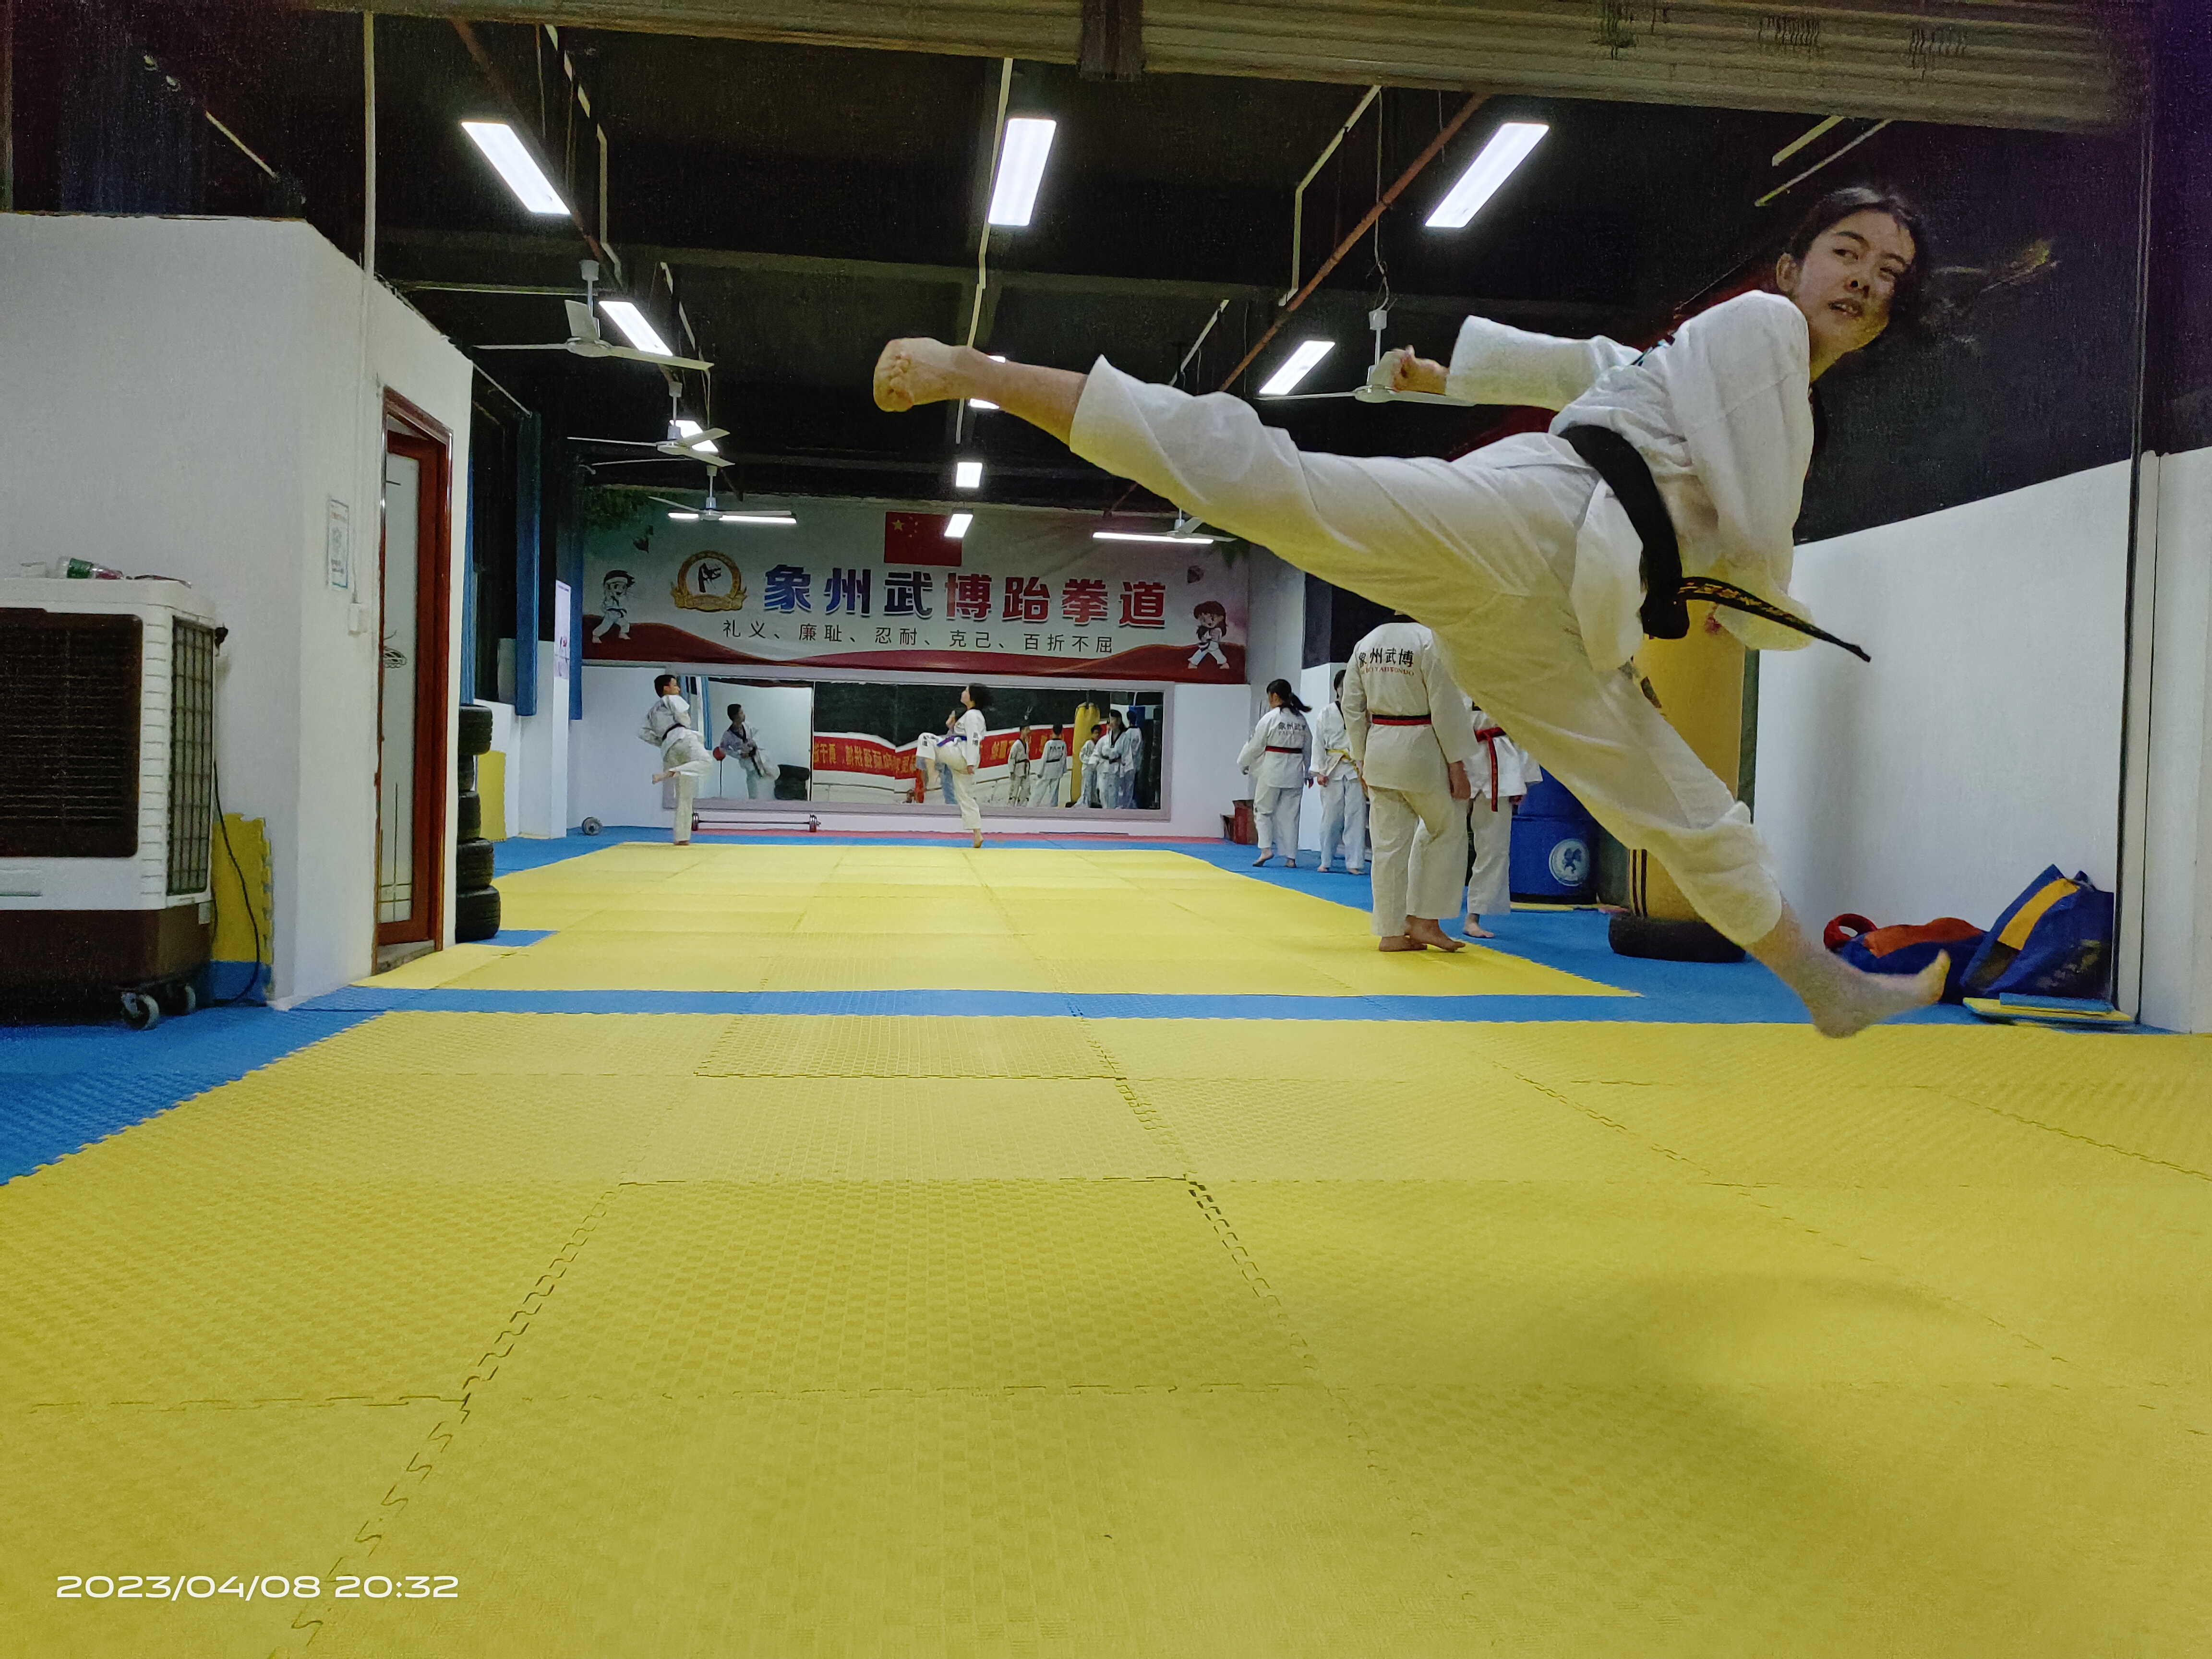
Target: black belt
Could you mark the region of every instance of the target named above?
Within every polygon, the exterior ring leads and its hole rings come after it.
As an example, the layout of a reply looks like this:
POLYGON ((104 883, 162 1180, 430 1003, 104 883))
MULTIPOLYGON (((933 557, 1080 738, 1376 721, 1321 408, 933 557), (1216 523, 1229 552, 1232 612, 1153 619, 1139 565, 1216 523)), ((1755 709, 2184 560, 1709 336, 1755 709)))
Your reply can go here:
POLYGON ((1273 745, 1265 745, 1265 751, 1271 753, 1284 753, 1302 755, 1306 751, 1303 745, 1296 747, 1286 747, 1273 745))
POLYGON ((1430 715, 1415 716, 1395 716, 1377 714, 1370 714, 1370 724, 1394 726, 1419 726, 1433 724, 1430 715))
POLYGON ((1657 640, 1681 639, 1688 634, 1687 599, 1697 599, 1749 614, 1840 647, 1870 663, 1865 649, 1828 633, 1731 583, 1683 575, 1678 536, 1644 457, 1626 438, 1610 428, 1577 424, 1559 434, 1613 491, 1642 542, 1641 570, 1645 591, 1639 613, 1644 634, 1657 640))

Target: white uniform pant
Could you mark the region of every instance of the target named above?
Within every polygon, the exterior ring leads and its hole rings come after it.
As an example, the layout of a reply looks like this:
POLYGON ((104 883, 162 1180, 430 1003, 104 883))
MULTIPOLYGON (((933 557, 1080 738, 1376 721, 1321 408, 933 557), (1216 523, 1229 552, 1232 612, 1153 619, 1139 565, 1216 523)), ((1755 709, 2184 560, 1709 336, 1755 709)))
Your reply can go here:
POLYGON ((1006 787, 1006 799, 1011 804, 1025 804, 1030 798, 1031 791, 1028 766, 1010 769, 1006 787))
POLYGON ((949 787, 958 808, 962 826, 971 834, 981 833, 982 823, 974 787, 973 776, 963 750, 957 744, 949 744, 940 750, 927 744, 919 746, 919 757, 925 769, 935 771, 936 776, 929 781, 932 784, 940 781, 949 787))
POLYGON ((1090 807, 1102 806, 1101 793, 1102 779, 1106 769, 1102 765, 1095 762, 1082 769, 1080 805, 1090 807))
POLYGON ((1443 792, 1403 792, 1376 787, 1370 793, 1375 860, 1371 879, 1373 930, 1379 938, 1401 934, 1408 916, 1437 921, 1459 915, 1464 890, 1468 805, 1443 792))
POLYGON ((1345 866, 1351 873, 1360 873, 1365 866, 1368 824, 1368 806, 1365 793, 1356 773, 1348 769, 1342 775, 1321 784, 1321 866, 1326 869, 1340 840, 1345 866))
POLYGON ((1511 912, 1510 872, 1511 828, 1514 809, 1510 798, 1498 802, 1494 812, 1488 799, 1478 797, 1470 803, 1470 841, 1474 860, 1468 882, 1466 907, 1468 921, 1480 915, 1504 915, 1511 912))
MULTIPOLYGON (((1241 399, 1219 394, 1200 398, 1133 380, 1102 362, 1093 370, 1076 412, 1070 445, 1076 453, 1318 576, 1413 617, 1432 628, 1455 681, 1625 844, 1657 856, 1700 913, 1731 941, 1748 945, 1778 921, 1783 899, 1749 815, 1639 690, 1629 671, 1596 672, 1585 654, 1571 598, 1577 532, 1598 479, 1561 439, 1523 434, 1455 460, 1305 455, 1241 399)), ((1381 861, 1380 792, 1376 792, 1376 854, 1381 861)))
POLYGON ((688 844, 690 838, 695 802, 699 781, 712 763, 711 753, 696 734, 684 728, 676 728, 664 742, 661 750, 664 769, 672 775, 673 794, 672 842, 678 845, 688 844))
POLYGON ((1271 851, 1296 863, 1298 847, 1298 833, 1302 787, 1295 785, 1279 787, 1255 787, 1253 803, 1253 815, 1260 857, 1267 857, 1271 851))
POLYGON ((1038 777, 1029 803, 1035 806, 1059 806, 1063 803, 1065 775, 1047 773, 1038 777))
POLYGON ((772 789, 771 781, 761 774, 750 763, 740 761, 739 772, 743 779, 747 799, 757 799, 772 789))

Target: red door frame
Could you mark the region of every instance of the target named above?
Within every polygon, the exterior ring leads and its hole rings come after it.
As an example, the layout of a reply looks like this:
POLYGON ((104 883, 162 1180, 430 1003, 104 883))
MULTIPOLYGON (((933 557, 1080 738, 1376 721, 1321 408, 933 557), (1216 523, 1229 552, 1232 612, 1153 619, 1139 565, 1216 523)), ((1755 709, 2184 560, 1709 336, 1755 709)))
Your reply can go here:
MULTIPOLYGON (((407 921, 375 924, 378 946, 419 941, 441 945, 447 863, 445 850, 450 653, 452 435, 450 430, 404 397, 387 389, 384 394, 384 440, 378 468, 380 502, 384 490, 385 454, 402 454, 419 462, 416 602, 413 884, 417 899, 407 921)), ((381 653, 385 545, 383 516, 380 511, 379 750, 376 788, 379 818, 375 846, 381 848, 383 718, 381 653)))

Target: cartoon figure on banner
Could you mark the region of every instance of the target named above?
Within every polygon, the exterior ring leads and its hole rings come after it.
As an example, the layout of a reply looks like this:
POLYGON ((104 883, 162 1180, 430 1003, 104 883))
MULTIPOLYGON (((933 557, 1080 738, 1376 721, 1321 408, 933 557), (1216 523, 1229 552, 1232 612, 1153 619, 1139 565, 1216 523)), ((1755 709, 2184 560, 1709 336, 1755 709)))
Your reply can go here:
POLYGON ((625 641, 630 636, 630 624, 625 603, 626 596, 635 585, 635 579, 626 571, 616 569, 606 572, 602 583, 602 623, 592 637, 594 641, 606 638, 611 631, 625 641))
POLYGON ((1201 601, 1193 611, 1199 647, 1189 658, 1188 665, 1195 668, 1208 656, 1220 667, 1227 669, 1230 665, 1221 647, 1228 634, 1228 620, 1225 608, 1216 600, 1201 601))
POLYGON ((744 607, 747 591, 735 565, 721 554, 704 550, 690 556, 680 567, 671 590, 672 601, 679 609, 709 611, 735 611, 744 607))

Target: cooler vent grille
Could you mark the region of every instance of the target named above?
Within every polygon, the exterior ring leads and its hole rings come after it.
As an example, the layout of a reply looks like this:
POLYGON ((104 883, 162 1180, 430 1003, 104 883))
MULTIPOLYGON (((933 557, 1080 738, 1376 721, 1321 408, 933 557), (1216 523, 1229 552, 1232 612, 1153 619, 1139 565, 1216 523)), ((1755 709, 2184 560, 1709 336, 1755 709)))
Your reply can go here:
POLYGON ((142 624, 137 617, 0 611, 0 858, 127 858, 137 854, 138 838, 142 624))
POLYGON ((173 682, 167 891, 171 895, 199 893, 209 889, 210 881, 215 768, 214 727, 216 629, 196 621, 173 619, 173 682))

